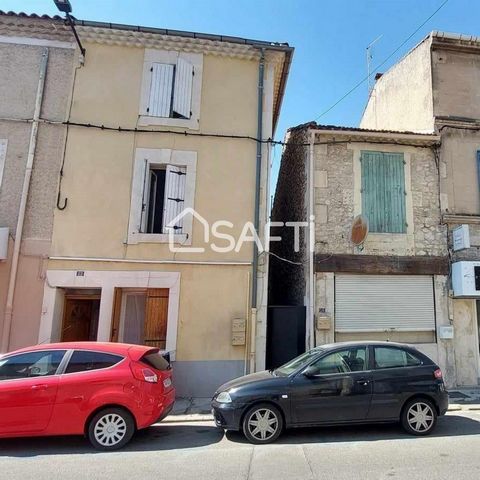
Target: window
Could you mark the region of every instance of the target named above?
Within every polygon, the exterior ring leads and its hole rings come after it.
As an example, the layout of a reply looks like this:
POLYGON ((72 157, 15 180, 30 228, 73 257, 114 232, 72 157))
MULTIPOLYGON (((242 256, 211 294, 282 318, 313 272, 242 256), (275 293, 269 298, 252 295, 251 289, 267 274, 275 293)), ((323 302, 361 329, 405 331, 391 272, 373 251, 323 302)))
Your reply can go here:
POLYGON ((72 373, 88 371, 102 369, 110 367, 120 362, 123 358, 122 356, 100 352, 86 351, 74 351, 66 369, 65 373, 72 373))
POLYGON ((136 149, 132 189, 128 243, 133 244, 141 242, 168 242, 170 233, 175 236, 175 241, 184 245, 191 245, 192 215, 188 209, 194 209, 194 201, 196 166, 196 152, 181 151, 166 149, 136 149))
POLYGON ((141 361, 154 368, 158 370, 162 371, 170 369, 170 364, 160 353, 156 352, 154 353, 149 353, 145 355, 141 358, 141 361))
POLYGON ((404 153, 393 153, 370 151, 362 151, 360 156, 362 183, 362 212, 369 220, 369 231, 375 233, 406 233, 407 229, 406 216, 406 205, 405 198, 406 194, 405 183, 404 153))
POLYGON ((172 221, 184 210, 185 194, 185 185, 186 167, 171 165, 162 166, 150 165, 148 169, 147 177, 144 185, 144 189, 142 209, 142 233, 147 233, 168 234, 171 228, 176 235, 183 233, 183 218, 176 222, 172 221))
POLYGON ((308 351, 301 355, 293 359, 275 370, 275 374, 277 374, 281 376, 285 376, 289 375, 304 366, 307 366, 309 362, 322 351, 319 349, 314 349, 309 351, 308 351))
POLYGON ((140 125, 158 124, 176 126, 181 126, 198 129, 202 70, 203 64, 203 56, 198 54, 147 49, 145 53, 140 112, 140 125))
POLYGON ((63 358, 65 351, 56 350, 52 351, 40 351, 30 352, 12 356, 4 359, 0 359, 0 380, 6 380, 49 376, 55 374, 63 358))
POLYGON ((366 347, 357 347, 339 351, 329 354, 315 362, 312 366, 317 369, 317 375, 326 374, 343 373, 366 370, 366 347))
POLYGON ((382 347, 374 347, 375 355, 375 368, 379 369, 382 368, 394 368, 412 366, 420 365, 423 363, 419 359, 409 352, 398 348, 382 347))

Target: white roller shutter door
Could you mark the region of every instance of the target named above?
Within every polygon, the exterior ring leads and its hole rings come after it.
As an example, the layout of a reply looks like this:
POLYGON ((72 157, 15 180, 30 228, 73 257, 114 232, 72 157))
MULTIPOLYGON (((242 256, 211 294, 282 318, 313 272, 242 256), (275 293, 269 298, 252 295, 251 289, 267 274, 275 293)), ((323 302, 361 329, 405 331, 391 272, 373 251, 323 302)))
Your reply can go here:
POLYGON ((349 275, 345 274, 335 276, 335 331, 340 332, 411 331, 435 331, 435 317, 433 283, 432 276, 416 275, 349 275))

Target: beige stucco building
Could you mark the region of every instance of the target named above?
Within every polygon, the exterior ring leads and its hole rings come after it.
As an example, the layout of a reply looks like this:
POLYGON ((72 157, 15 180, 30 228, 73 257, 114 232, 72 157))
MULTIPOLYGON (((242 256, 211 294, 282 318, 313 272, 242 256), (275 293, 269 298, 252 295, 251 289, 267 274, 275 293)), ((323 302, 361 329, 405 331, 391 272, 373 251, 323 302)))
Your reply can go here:
POLYGON ((406 129, 421 132, 432 132, 441 136, 441 145, 437 159, 438 176, 440 183, 439 197, 441 208, 442 222, 448 230, 448 245, 451 262, 451 274, 448 280, 449 292, 448 317, 454 331, 450 341, 453 347, 452 363, 456 366, 458 385, 478 385, 480 378, 479 336, 480 324, 480 257, 478 251, 480 244, 480 102, 480 87, 478 81, 480 70, 480 40, 476 37, 438 32, 432 32, 402 59, 378 79, 369 99, 361 123, 363 128, 390 129, 406 129))
MULTIPOLYGON (((55 111, 45 113, 45 118, 66 123, 44 127, 60 133, 67 143, 54 143, 58 153, 42 186, 50 195, 44 211, 31 214, 46 231, 42 245, 41 273, 35 286, 42 301, 29 309, 29 335, 25 334, 22 322, 13 321, 10 348, 31 343, 68 340, 120 341, 153 345, 168 353, 174 362, 175 382, 179 396, 210 396, 222 382, 265 366, 265 351, 268 257, 256 254, 253 241, 240 241, 248 236, 244 224, 256 226, 263 242, 269 195, 270 143, 278 119, 293 50, 285 44, 133 26, 76 21, 78 34, 87 52, 81 63, 78 49, 68 49, 70 66, 52 76, 66 88, 65 102, 58 100, 55 111)), ((15 36, 27 36, 32 18, 15 17, 20 29, 15 36)), ((47 35, 52 19, 36 20, 36 35, 47 35)), ((27 294, 20 289, 14 298, 26 305, 27 294)), ((8 155, 16 155, 9 139, 8 155)), ((0 198, 11 209, 10 198, 0 198)))
POLYGON ((38 342, 39 322, 42 308, 44 284, 53 226, 53 212, 56 200, 58 177, 64 151, 66 127, 61 124, 67 118, 75 63, 78 57, 72 35, 59 17, 46 19, 0 13, 0 260, 0 353, 38 342), (36 104, 38 112, 36 121, 36 104))

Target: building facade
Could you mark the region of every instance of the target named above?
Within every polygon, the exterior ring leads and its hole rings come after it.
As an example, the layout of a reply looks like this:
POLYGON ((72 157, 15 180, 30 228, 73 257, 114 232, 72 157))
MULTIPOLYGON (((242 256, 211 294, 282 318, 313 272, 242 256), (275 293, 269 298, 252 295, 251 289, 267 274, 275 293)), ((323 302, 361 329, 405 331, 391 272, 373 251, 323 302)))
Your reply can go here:
POLYGON ((454 330, 451 341, 454 346, 458 385, 478 385, 480 381, 479 333, 480 329, 480 262, 480 108, 479 104, 480 88, 477 81, 480 70, 480 41, 477 37, 439 32, 432 32, 400 61, 378 79, 367 104, 361 123, 364 128, 408 129, 420 132, 431 132, 440 135, 441 139, 438 161, 442 222, 448 230, 448 246, 451 263, 451 274, 448 281, 449 289, 449 318, 454 330))
POLYGON ((65 142, 66 128, 62 123, 67 118, 72 87, 74 67, 79 63, 73 36, 60 17, 46 19, 32 16, 8 14, 0 11, 0 256, 0 352, 36 343, 38 339, 39 325, 42 308, 45 275, 53 228, 53 213, 55 205, 59 171, 61 167, 65 142))
POLYGON ((270 143, 256 140, 272 138, 280 108, 293 49, 287 45, 211 35, 81 21, 76 21, 77 31, 86 50, 84 62, 75 72, 70 114, 67 121, 68 136, 61 168, 53 175, 58 183, 58 204, 54 212, 52 242, 44 268, 43 301, 36 341, 96 340, 147 344, 169 353, 173 361, 177 393, 182 396, 210 396, 221 383, 246 372, 264 368, 265 346, 268 258, 256 255, 252 242, 240 242, 245 224, 257 225, 262 239, 267 213, 270 155, 270 143), (221 236, 219 232, 233 236, 235 244, 221 236))
POLYGON ((389 340, 414 344, 442 367, 448 385, 456 385, 456 368, 453 359, 453 343, 449 340, 447 230, 441 221, 438 173, 436 159, 440 139, 438 135, 327 126, 311 123, 290 129, 283 156, 272 214, 272 221, 310 221, 312 232, 304 234, 297 254, 290 237, 272 245, 276 254, 284 259, 296 261, 297 265, 278 260, 271 260, 271 293, 280 297, 289 290, 291 303, 307 305, 306 346, 353 340, 389 340), (360 217, 368 222, 368 234, 362 244, 352 241, 353 220, 360 217), (295 273, 286 276, 283 271, 286 267, 295 273))

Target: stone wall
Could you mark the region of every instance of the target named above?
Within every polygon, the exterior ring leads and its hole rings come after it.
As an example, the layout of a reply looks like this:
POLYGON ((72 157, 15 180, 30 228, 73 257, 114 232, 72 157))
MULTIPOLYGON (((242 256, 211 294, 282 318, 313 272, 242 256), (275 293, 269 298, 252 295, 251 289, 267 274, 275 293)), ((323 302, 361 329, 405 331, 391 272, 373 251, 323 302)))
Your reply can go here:
MULTIPOLYGON (((315 159, 316 253, 399 255, 441 256, 447 254, 446 241, 446 227, 441 224, 439 201, 438 175, 434 152, 429 148, 405 146, 394 146, 384 145, 351 142, 341 144, 315 145, 315 159), (385 151, 402 151, 409 155, 409 172, 406 164, 407 216, 413 219, 413 228, 408 228, 407 234, 370 234, 361 251, 350 242, 350 232, 354 216, 361 211, 361 177, 360 167, 354 168, 355 153, 365 149, 385 151)), ((318 135, 316 142, 320 143, 334 139, 324 135, 318 135)))
MULTIPOLYGON (((279 173, 271 216, 272 222, 305 222, 307 218, 307 205, 306 201, 307 189, 307 177, 306 170, 308 163, 308 147, 303 144, 308 142, 308 136, 304 130, 292 130, 287 134, 288 142, 284 149, 279 173)), ((281 258, 302 264, 296 265, 279 259, 273 255, 270 257, 269 276, 269 305, 303 305, 306 288, 305 267, 306 258, 305 241, 306 229, 301 229, 300 246, 300 251, 295 252, 294 243, 294 229, 290 227, 272 227, 270 235, 282 237, 282 242, 271 242, 271 251, 281 258)))

